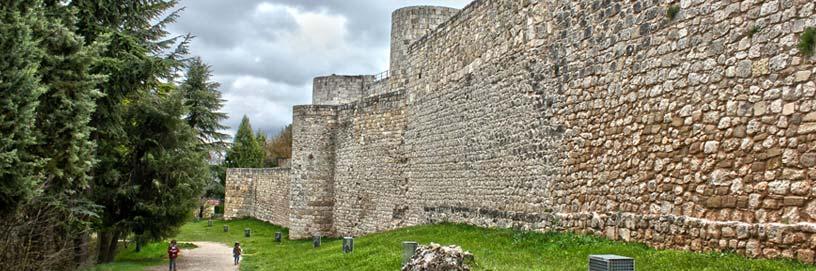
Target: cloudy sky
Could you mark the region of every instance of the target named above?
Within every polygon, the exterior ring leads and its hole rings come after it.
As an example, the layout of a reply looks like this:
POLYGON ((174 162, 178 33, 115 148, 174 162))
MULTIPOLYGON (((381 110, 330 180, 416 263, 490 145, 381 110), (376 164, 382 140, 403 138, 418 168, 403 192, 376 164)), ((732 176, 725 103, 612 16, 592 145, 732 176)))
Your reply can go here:
POLYGON ((397 8, 415 5, 435 5, 462 8, 471 0, 224 0, 182 0, 180 6, 186 7, 181 17, 169 30, 175 34, 190 33, 197 36, 192 45, 192 53, 201 57, 213 67, 214 80, 220 82, 222 95, 227 101, 223 109, 231 117, 226 123, 234 132, 244 114, 250 118, 254 129, 273 134, 292 121, 291 110, 293 105, 311 103, 311 85, 313 77, 332 74, 374 74, 387 70, 389 53, 390 13, 397 8))

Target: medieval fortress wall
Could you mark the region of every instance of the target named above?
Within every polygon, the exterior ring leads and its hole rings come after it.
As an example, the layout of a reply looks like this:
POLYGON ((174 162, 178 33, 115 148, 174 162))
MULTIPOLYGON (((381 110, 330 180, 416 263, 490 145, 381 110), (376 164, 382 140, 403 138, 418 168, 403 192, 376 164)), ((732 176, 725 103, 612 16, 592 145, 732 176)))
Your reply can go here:
POLYGON ((229 191, 225 200, 225 217, 229 218, 244 217, 253 217, 285 227, 289 227, 289 192, 290 174, 288 168, 257 169, 240 169, 232 168, 227 170, 228 181, 224 191, 229 191))
POLYGON ((289 216, 290 238, 304 238, 314 235, 356 235, 445 220, 489 227, 515 227, 538 230, 565 230, 606 235, 611 238, 696 251, 731 250, 757 257, 790 257, 813 263, 816 244, 816 91, 816 59, 804 57, 795 46, 806 26, 816 26, 812 1, 626 1, 541 1, 477 0, 460 12, 430 7, 407 8, 394 12, 394 28, 407 29, 418 25, 428 35, 414 36, 395 54, 393 36, 391 77, 384 79, 371 76, 347 77, 315 88, 315 105, 295 107, 293 123, 294 141, 289 183, 277 182, 274 191, 290 191, 286 194, 245 190, 247 180, 274 180, 236 170, 228 172, 227 203, 228 217, 259 216, 249 210, 260 205, 283 204, 289 216), (675 19, 666 15, 670 6, 680 7, 675 19))

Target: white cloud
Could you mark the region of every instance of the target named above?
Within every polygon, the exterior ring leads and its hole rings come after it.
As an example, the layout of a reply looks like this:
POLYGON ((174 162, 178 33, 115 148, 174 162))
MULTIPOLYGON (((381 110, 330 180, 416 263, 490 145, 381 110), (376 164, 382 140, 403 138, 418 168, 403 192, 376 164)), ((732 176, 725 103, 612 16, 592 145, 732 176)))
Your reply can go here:
POLYGON ((390 13, 400 7, 414 5, 440 5, 462 8, 470 0, 418 0, 414 1, 378 0, 309 1, 299 0, 239 0, 235 1, 213 0, 182 0, 180 6, 187 7, 178 22, 170 27, 171 32, 178 34, 191 33, 197 36, 191 47, 193 54, 200 56, 213 67, 214 79, 222 84, 221 90, 226 103, 223 109, 230 117, 226 123, 234 133, 243 115, 249 116, 254 128, 273 133, 290 122, 292 106, 311 103, 311 83, 313 77, 330 74, 374 74, 387 69, 389 50, 390 13))

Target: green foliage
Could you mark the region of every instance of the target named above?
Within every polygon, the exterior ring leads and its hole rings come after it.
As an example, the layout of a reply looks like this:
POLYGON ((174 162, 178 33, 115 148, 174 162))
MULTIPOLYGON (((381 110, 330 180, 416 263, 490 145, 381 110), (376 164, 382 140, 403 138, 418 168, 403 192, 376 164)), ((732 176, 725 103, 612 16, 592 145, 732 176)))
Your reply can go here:
POLYGON ((69 22, 74 19, 70 12, 59 6, 53 8, 54 13, 62 17, 50 20, 38 30, 42 38, 40 43, 45 53, 41 63, 41 81, 48 89, 40 98, 37 114, 38 145, 35 150, 42 157, 47 159, 41 174, 46 177, 44 186, 50 194, 64 193, 68 196, 73 196, 86 188, 90 179, 89 172, 93 164, 95 144, 89 139, 92 128, 89 124, 91 116, 96 107, 96 101, 102 94, 95 88, 105 77, 90 73, 91 66, 98 60, 98 51, 103 44, 85 45, 82 38, 59 21, 69 22))
POLYGON ((224 199, 224 190, 226 174, 226 165, 223 163, 219 163, 215 164, 210 164, 210 173, 211 177, 210 181, 206 184, 205 188, 205 192, 204 196, 208 198, 220 199, 224 199))
POLYGON ((253 135, 252 128, 248 117, 244 116, 235 136, 233 145, 229 151, 227 152, 225 164, 231 168, 256 168, 263 167, 264 152, 259 143, 257 137, 253 135))
POLYGON ((0 76, 0 180, 4 180, 0 186, 0 213, 6 215, 14 212, 22 203, 34 196, 41 180, 36 174, 36 169, 43 161, 30 150, 36 143, 36 112, 39 97, 47 90, 40 80, 39 62, 44 53, 39 46, 34 31, 38 24, 43 23, 42 10, 37 8, 39 1, 11 1, 0 6, 0 76))
POLYGON ((195 132, 186 123, 182 118, 184 111, 181 95, 176 92, 170 92, 164 95, 145 95, 127 108, 126 121, 126 133, 132 136, 129 143, 132 147, 127 153, 127 188, 132 196, 122 200, 119 211, 129 215, 120 221, 137 235, 145 237, 150 240, 159 240, 170 235, 190 217, 191 210, 195 209, 209 174, 205 158, 206 153, 199 150, 195 132))
MULTIPOLYGON (((96 155, 97 163, 93 170, 92 197, 95 203, 105 207, 97 227, 100 242, 98 260, 103 263, 112 260, 116 249, 115 239, 129 232, 137 233, 139 239, 157 239, 171 234, 191 213, 203 191, 204 183, 209 176, 205 161, 207 153, 201 147, 198 135, 183 118, 187 116, 182 93, 175 87, 177 73, 184 67, 191 35, 167 38, 166 26, 177 19, 179 12, 170 10, 178 2, 173 0, 131 1, 127 0, 72 0, 67 4, 77 10, 77 32, 84 37, 86 43, 101 42, 105 44, 100 53, 101 60, 92 67, 92 71, 108 76, 97 86, 104 95, 97 103, 97 108, 90 121, 95 129, 91 136, 97 143, 96 155)), ((205 80, 209 87, 213 84, 205 80)))
POLYGON ((230 136, 221 132, 229 127, 224 126, 220 122, 227 119, 227 114, 219 111, 223 106, 223 100, 218 89, 219 83, 210 81, 212 76, 210 66, 206 65, 200 58, 196 57, 190 62, 185 79, 180 88, 184 94, 184 103, 187 108, 187 115, 185 119, 190 127, 196 131, 199 142, 203 150, 218 152, 225 150, 227 145, 226 141, 230 136))
POLYGON ((282 130, 272 139, 268 141, 264 147, 266 164, 271 165, 278 166, 278 159, 287 159, 291 158, 292 138, 292 134, 291 125, 292 124, 288 125, 282 130))
POLYGON ((672 5, 668 7, 666 11, 666 17, 670 20, 674 20, 679 13, 680 9, 681 8, 677 5, 672 5))
POLYGON ((757 25, 755 25, 751 27, 748 32, 747 35, 749 38, 752 38, 753 36, 761 31, 761 27, 757 25))
POLYGON ((801 53, 806 56, 813 56, 816 50, 816 28, 812 27, 807 27, 804 31, 800 36, 800 41, 799 39, 798 47, 801 53))

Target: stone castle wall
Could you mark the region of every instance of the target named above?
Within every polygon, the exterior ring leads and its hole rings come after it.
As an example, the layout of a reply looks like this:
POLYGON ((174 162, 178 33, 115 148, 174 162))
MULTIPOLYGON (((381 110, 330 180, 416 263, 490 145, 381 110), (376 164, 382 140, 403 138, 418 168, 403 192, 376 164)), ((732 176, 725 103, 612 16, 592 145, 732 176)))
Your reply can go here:
POLYGON ((816 244, 816 168, 816 106, 815 59, 803 57, 795 46, 805 26, 816 26, 813 3, 809 1, 639 1, 619 2, 478 0, 408 47, 401 75, 389 77, 393 92, 334 106, 299 106, 295 108, 290 207, 290 235, 297 239, 315 235, 359 235, 398 227, 444 221, 460 222, 489 227, 514 227, 538 230, 564 230, 605 235, 610 238, 641 242, 660 248, 676 248, 696 251, 731 250, 757 257, 789 257, 813 263, 816 244), (680 7, 675 19, 667 16, 669 6, 680 7))
POLYGON ((430 35, 410 47, 411 67, 406 141, 409 157, 409 185, 412 221, 419 223, 447 220, 487 226, 515 226, 537 229, 562 229, 603 234, 611 238, 643 242, 656 247, 696 250, 733 250, 753 256, 798 258, 813 263, 816 214, 813 188, 816 135, 814 128, 814 59, 802 58, 795 45, 805 26, 816 26, 813 2, 803 1, 684 1, 676 3, 681 10, 675 19, 666 18, 667 5, 654 0, 604 4, 594 1, 478 1, 430 35), (760 31, 749 34, 755 25, 760 31))
POLYGON ((335 137, 335 170, 334 174, 335 202, 333 213, 335 233, 342 236, 354 236, 394 228, 400 225, 403 216, 402 212, 408 208, 408 203, 404 196, 407 188, 403 174, 405 162, 405 151, 401 148, 405 126, 405 99, 403 91, 399 91, 366 99, 362 102, 340 106, 338 113, 338 126, 335 137))
POLYGON ((446 7, 426 6, 413 6, 403 8, 396 10, 392 13, 392 19, 390 49, 390 88, 394 90, 399 90, 406 86, 408 63, 408 47, 414 42, 419 39, 456 14, 460 10, 446 7))
POLYGON ((318 77, 313 80, 313 104, 318 105, 337 105, 351 103, 359 100, 365 95, 369 85, 373 84, 374 78, 372 75, 359 75, 355 76, 341 75, 332 75, 330 76, 318 77))
POLYGON ((337 127, 337 106, 323 105, 310 105, 308 106, 296 106, 293 111, 293 122, 292 126, 293 140, 291 165, 290 216, 290 238, 296 239, 307 238, 316 234, 326 236, 334 234, 333 219, 334 196, 335 146, 335 135, 337 127))
POLYGON ((230 219, 234 218, 251 217, 286 227, 289 225, 289 209, 290 173, 288 168, 253 169, 248 168, 232 168, 227 170, 227 180, 225 190, 225 218, 230 219))

